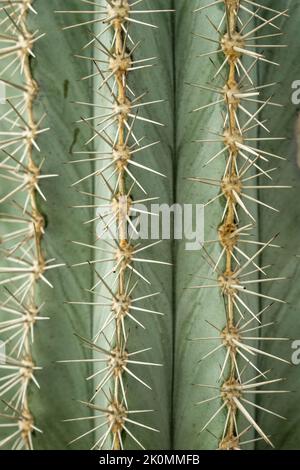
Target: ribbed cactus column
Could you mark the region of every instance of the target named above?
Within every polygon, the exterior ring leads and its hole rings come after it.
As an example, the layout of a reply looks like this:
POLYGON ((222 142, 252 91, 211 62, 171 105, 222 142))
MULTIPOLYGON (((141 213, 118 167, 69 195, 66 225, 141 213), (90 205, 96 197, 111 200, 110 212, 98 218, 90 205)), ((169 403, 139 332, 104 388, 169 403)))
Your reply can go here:
POLYGON ((46 319, 42 314, 43 303, 39 303, 37 296, 38 287, 42 282, 49 287, 53 287, 47 278, 47 273, 54 268, 61 266, 47 256, 43 248, 43 239, 45 231, 45 220, 39 209, 39 197, 46 199, 41 186, 44 180, 58 175, 43 173, 44 157, 40 155, 39 136, 48 130, 44 126, 45 115, 37 115, 35 105, 38 98, 39 88, 32 73, 32 61, 35 57, 33 52, 36 42, 45 35, 36 31, 32 32, 29 27, 30 16, 36 14, 31 0, 25 0, 18 2, 1 2, 0 8, 1 20, 0 55, 4 66, 1 73, 1 82, 7 87, 6 106, 2 104, 1 124, 2 128, 0 146, 2 155, 0 166, 2 186, 0 201, 3 210, 1 217, 7 232, 3 234, 0 272, 1 276, 0 283, 2 287, 1 302, 1 338, 6 348, 6 356, 3 360, 0 395, 5 404, 2 427, 7 430, 7 436, 0 441, 1 446, 16 449, 33 449, 32 433, 42 433, 38 427, 38 419, 32 413, 30 395, 31 387, 39 387, 37 375, 39 358, 33 358, 32 347, 37 323, 46 319))
MULTIPOLYGON (((95 178, 95 188, 91 204, 96 209, 95 217, 86 222, 87 228, 96 225, 95 253, 100 254, 98 258, 76 263, 74 269, 89 265, 95 277, 94 285, 88 289, 94 296, 94 313, 101 318, 100 327, 95 326, 93 339, 86 339, 80 335, 81 339, 93 352, 91 363, 94 367, 94 373, 88 377, 95 382, 95 392, 84 404, 94 412, 92 431, 96 436, 92 449, 110 448, 121 451, 129 446, 145 448, 140 431, 159 432, 159 426, 149 425, 147 416, 152 412, 148 405, 138 410, 135 389, 140 387, 150 394, 152 386, 145 377, 150 370, 150 376, 156 376, 155 370, 163 365, 146 357, 153 345, 134 349, 131 340, 149 325, 153 334, 158 326, 156 319, 163 316, 164 312, 145 305, 145 300, 156 298, 160 294, 150 289, 153 273, 148 274, 144 267, 154 269, 171 264, 166 260, 153 259, 146 253, 161 242, 145 243, 143 239, 136 239, 139 234, 140 216, 152 216, 150 210, 140 208, 141 204, 149 204, 157 198, 148 193, 146 181, 152 175, 158 183, 165 175, 147 163, 143 156, 155 146, 161 145, 160 139, 153 140, 151 127, 163 128, 164 124, 148 115, 148 107, 163 104, 163 99, 145 99, 148 90, 137 91, 138 76, 152 68, 155 57, 140 56, 143 44, 135 39, 138 28, 156 30, 156 25, 151 23, 153 17, 173 10, 151 6, 135 9, 135 4, 124 0, 109 1, 103 10, 91 10, 92 20, 67 26, 66 30, 97 23, 84 49, 93 48, 92 61, 94 65, 93 77, 95 85, 95 102, 90 104, 96 111, 93 120, 82 117, 79 122, 90 129, 92 135, 86 144, 94 144, 93 158, 100 164, 98 168, 72 184, 77 188, 85 179, 95 178), (107 194, 102 196, 104 187, 107 194), (104 23, 102 28, 97 24, 104 23)), ((77 301, 72 299, 69 303, 73 305, 91 305, 90 301, 77 301)), ((81 160, 70 161, 74 165, 90 161, 88 157, 81 160)), ((169 370, 164 372, 167 382, 172 374, 169 370)), ((80 241, 73 240, 76 245, 86 245, 80 241)), ((168 410, 164 410, 164 422, 168 415, 168 410)), ((77 54, 80 59, 87 60, 86 56, 77 54)), ((87 204, 80 204, 77 208, 85 208, 87 204)), ((74 442, 86 436, 82 433, 74 442)), ((70 418, 71 422, 82 418, 70 418)), ((78 153, 87 153, 85 148, 78 153)), ((169 432, 165 437, 166 442, 169 438, 169 432)), ((68 14, 68 10, 59 12, 68 14)), ((166 386, 165 395, 169 392, 166 386)))
MULTIPOLYGON (((206 362, 200 365, 202 376, 211 380, 195 384, 201 398, 197 403, 201 411, 205 407, 203 423, 200 428, 204 443, 211 440, 218 449, 239 450, 243 445, 254 446, 257 439, 273 445, 268 435, 251 410, 260 409, 255 400, 256 395, 281 393, 285 390, 271 390, 268 386, 282 382, 281 378, 270 378, 270 371, 261 370, 257 363, 257 356, 265 356, 281 362, 289 362, 274 354, 270 355, 262 346, 266 341, 286 341, 286 338, 268 336, 264 317, 274 303, 285 304, 285 300, 260 293, 260 286, 267 282, 272 283, 286 280, 285 276, 275 277, 267 275, 269 266, 260 266, 260 256, 268 248, 280 248, 273 243, 277 235, 267 240, 257 240, 257 227, 261 207, 277 212, 274 207, 261 201, 259 193, 263 190, 289 189, 289 186, 273 185, 271 181, 274 168, 270 167, 269 161, 283 158, 257 147, 266 141, 282 141, 281 137, 271 135, 266 122, 260 120, 260 113, 266 106, 279 107, 270 97, 264 100, 260 98, 261 90, 270 87, 275 83, 257 84, 257 63, 278 64, 268 59, 262 51, 286 46, 272 43, 274 37, 280 36, 278 22, 288 12, 274 10, 264 6, 243 0, 226 0, 208 3, 197 8, 194 14, 202 17, 199 23, 207 22, 209 32, 198 30, 194 32, 195 38, 208 44, 217 43, 216 50, 199 54, 203 62, 208 55, 211 61, 213 73, 212 83, 192 82, 193 90, 209 91, 212 99, 193 110, 195 116, 211 111, 209 126, 199 127, 204 137, 195 141, 205 148, 210 144, 215 146, 215 151, 204 158, 202 165, 204 175, 188 177, 188 181, 199 182, 211 192, 215 190, 206 206, 210 206, 206 212, 206 225, 208 217, 212 226, 217 209, 207 216, 213 203, 221 208, 221 218, 215 220, 216 237, 207 240, 201 250, 211 270, 207 275, 197 275, 199 282, 192 282, 189 288, 199 293, 203 318, 209 326, 209 334, 189 337, 202 354, 200 361, 209 360, 210 372, 215 359, 215 367, 210 375, 204 370, 206 362), (217 111, 222 125, 221 129, 214 125, 213 117, 217 117, 217 111), (260 337, 261 344, 256 343, 263 327, 265 334, 260 337), (217 297, 206 294, 211 290, 218 292, 217 297), (258 177, 266 180, 261 183, 256 182, 258 177), (208 15, 207 10, 214 11, 214 16, 208 15), (207 396, 206 391, 212 390, 211 396, 207 396), (219 300, 223 299, 223 305, 219 306, 219 300), (269 304, 263 305, 262 300, 266 300, 269 304)), ((282 415, 267 407, 262 410, 283 419, 282 415)), ((205 227, 207 234, 212 227, 205 227)), ((192 318, 196 322, 196 310, 192 318)))

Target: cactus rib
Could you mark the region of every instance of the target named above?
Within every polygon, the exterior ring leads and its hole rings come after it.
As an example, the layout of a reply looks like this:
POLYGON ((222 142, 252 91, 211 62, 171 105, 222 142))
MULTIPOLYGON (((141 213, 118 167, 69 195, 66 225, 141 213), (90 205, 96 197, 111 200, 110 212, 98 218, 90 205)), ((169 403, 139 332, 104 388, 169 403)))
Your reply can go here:
MULTIPOLYGON (((143 445, 131 429, 143 428, 158 433, 158 430, 135 419, 134 415, 147 414, 152 410, 132 410, 128 404, 126 381, 130 378, 140 385, 150 389, 152 388, 132 371, 132 365, 158 367, 162 365, 138 358, 151 348, 140 351, 130 351, 130 332, 128 323, 132 323, 139 327, 144 327, 137 314, 145 312, 156 315, 164 314, 141 307, 136 302, 157 295, 157 293, 135 298, 135 290, 139 282, 150 284, 148 280, 142 273, 139 266, 145 263, 168 264, 164 262, 141 258, 139 254, 157 243, 143 246, 134 243, 134 235, 137 231, 138 220, 133 223, 132 219, 138 212, 138 203, 154 200, 148 196, 135 202, 132 195, 133 187, 138 188, 145 194, 145 190, 134 174, 135 167, 158 176, 165 176, 155 170, 136 161, 135 154, 159 142, 141 145, 142 139, 137 137, 135 129, 138 122, 161 126, 162 124, 142 116, 139 110, 162 101, 143 102, 144 94, 136 97, 129 84, 129 77, 136 71, 147 69, 153 65, 153 58, 135 60, 134 55, 140 43, 134 41, 132 35, 137 24, 144 27, 157 27, 139 19, 139 13, 145 14, 167 12, 172 10, 135 10, 134 5, 142 1, 130 3, 126 0, 107 0, 106 7, 101 10, 89 10, 92 19, 68 26, 64 29, 92 26, 101 22, 105 25, 99 32, 90 33, 91 38, 84 48, 93 47, 92 59, 94 71, 88 78, 92 78, 103 101, 100 106, 90 103, 91 107, 104 109, 103 114, 94 116, 93 123, 83 117, 79 121, 90 128, 92 136, 86 144, 105 143, 107 150, 98 154, 97 150, 91 154, 95 160, 104 161, 104 167, 85 177, 94 178, 107 190, 108 198, 102 198, 92 193, 93 207, 99 210, 90 224, 100 221, 102 228, 97 235, 97 241, 106 243, 102 249, 96 245, 91 248, 104 253, 103 258, 76 264, 80 266, 90 264, 95 276, 95 283, 89 291, 102 299, 91 304, 102 307, 109 306, 109 311, 95 337, 91 340, 80 337, 81 341, 96 354, 100 354, 100 360, 107 366, 96 370, 90 378, 100 377, 93 395, 85 405, 95 413, 91 419, 96 419, 97 423, 90 431, 96 433, 95 442, 92 449, 110 448, 114 450, 123 450, 125 446, 124 440, 126 435, 138 447, 144 449, 143 445), (98 271, 97 265, 105 264, 112 265, 103 277, 98 271), (104 205, 96 204, 94 197, 104 199, 104 205), (117 228, 117 236, 114 240, 113 223, 117 228), (104 238, 108 233, 113 240, 109 242, 104 238), (98 293, 98 289, 105 289, 105 294, 98 293), (109 44, 102 38, 109 36, 109 44), (98 405, 99 399, 104 405, 98 405), (100 54, 99 60, 97 56, 98 50, 100 54)), ((82 301, 80 305, 88 305, 91 303, 82 301)), ((72 442, 82 438, 87 434, 83 434, 72 442)), ((80 184, 81 180, 75 182, 74 186, 80 184)), ((91 363, 95 364, 95 359, 91 357, 91 363)), ((62 14, 69 11, 57 11, 62 14)))
POLYGON ((49 129, 42 126, 45 116, 36 117, 34 107, 38 92, 38 86, 32 74, 31 61, 34 57, 33 49, 36 42, 44 36, 37 31, 32 33, 28 28, 28 14, 36 14, 31 0, 0 2, 1 25, 4 31, 0 39, 0 54, 3 66, 0 79, 9 91, 6 102, 7 106, 0 119, 5 129, 1 134, 0 148, 2 155, 0 168, 4 191, 0 198, 1 207, 6 211, 1 213, 1 219, 8 229, 2 239, 2 260, 0 285, 4 294, 0 307, 3 319, 0 324, 1 338, 7 349, 6 359, 0 367, 4 372, 1 382, 1 398, 5 404, 5 413, 1 415, 4 422, 0 425, 9 433, 0 441, 0 446, 6 448, 10 446, 14 449, 33 449, 33 432, 40 432, 30 408, 29 391, 32 385, 39 387, 35 373, 41 368, 36 365, 32 353, 35 325, 46 318, 41 315, 43 304, 37 305, 37 291, 39 282, 43 282, 52 287, 47 277, 48 270, 61 266, 50 259, 46 259, 42 246, 45 229, 45 220, 38 207, 38 197, 46 199, 41 188, 41 182, 56 175, 41 174, 43 159, 37 164, 35 160, 35 151, 40 152, 37 142, 38 137, 49 129))
MULTIPOLYGON (((268 266, 260 267, 257 263, 260 254, 270 247, 279 248, 273 243, 277 236, 272 237, 267 243, 247 239, 256 224, 256 219, 248 206, 248 202, 263 205, 273 211, 278 210, 261 202, 255 193, 254 197, 250 192, 268 189, 286 189, 290 186, 275 186, 256 183, 258 177, 271 178, 270 174, 274 169, 265 168, 263 164, 271 158, 283 158, 256 148, 254 144, 269 140, 276 141, 282 138, 252 136, 258 129, 263 132, 269 131, 265 123, 259 120, 259 113, 266 106, 280 106, 272 102, 271 97, 264 102, 259 99, 261 86, 254 84, 251 73, 260 61, 275 64, 255 49, 268 49, 271 45, 261 45, 261 39, 267 40, 273 33, 260 34, 261 30, 273 28, 280 29, 275 22, 287 14, 287 10, 271 12, 270 19, 261 15, 270 12, 261 4, 256 3, 252 11, 253 2, 241 0, 225 0, 212 2, 197 9, 198 13, 222 3, 224 8, 222 20, 219 26, 207 18, 218 35, 218 47, 217 54, 222 57, 220 67, 216 67, 215 79, 223 80, 227 72, 225 85, 213 89, 220 99, 193 111, 198 112, 208 106, 218 106, 222 103, 226 107, 223 130, 211 132, 217 136, 197 142, 220 142, 223 148, 207 161, 206 165, 226 155, 225 171, 220 181, 195 176, 189 179, 202 184, 214 186, 220 191, 208 204, 224 199, 225 205, 222 219, 218 229, 218 239, 209 243, 220 243, 221 253, 217 261, 213 260, 205 249, 206 257, 217 277, 211 284, 193 286, 197 289, 218 289, 224 298, 226 321, 226 325, 217 336, 195 339, 199 341, 211 340, 218 345, 208 352, 202 359, 209 357, 221 349, 225 349, 225 357, 222 365, 219 379, 221 383, 213 397, 199 402, 201 404, 216 401, 220 402, 217 409, 201 430, 206 430, 219 414, 226 411, 223 433, 218 444, 220 450, 239 450, 244 444, 242 437, 249 431, 254 429, 258 436, 247 440, 246 445, 260 439, 273 446, 270 438, 248 410, 248 406, 260 409, 283 419, 283 417, 271 410, 259 407, 254 400, 248 400, 248 395, 285 393, 285 390, 271 390, 264 386, 280 383, 282 379, 269 379, 269 371, 260 371, 255 362, 255 356, 262 355, 288 363, 285 359, 269 354, 262 349, 253 346, 261 329, 268 326, 263 320, 263 316, 273 303, 286 303, 282 300, 264 295, 251 287, 265 282, 280 282, 286 278, 268 278, 266 273, 268 266), (250 297, 271 302, 256 314, 249 301, 250 297), (242 416, 247 424, 246 429, 240 430, 238 424, 238 415, 242 416), (255 372, 255 377, 247 380, 244 373, 248 368, 255 372), (254 253, 243 252, 245 245, 249 247, 253 245, 258 247, 254 253), (257 107, 255 112, 249 110, 249 105, 254 103, 257 107), (247 217, 249 221, 243 223, 243 217, 247 217)), ((260 337, 261 341, 284 341, 288 338, 260 337)), ((211 41, 212 39, 196 34, 202 39, 211 41)), ((195 84, 196 87, 207 89, 204 85, 195 84)), ((198 386, 210 388, 210 385, 200 384, 198 386)))

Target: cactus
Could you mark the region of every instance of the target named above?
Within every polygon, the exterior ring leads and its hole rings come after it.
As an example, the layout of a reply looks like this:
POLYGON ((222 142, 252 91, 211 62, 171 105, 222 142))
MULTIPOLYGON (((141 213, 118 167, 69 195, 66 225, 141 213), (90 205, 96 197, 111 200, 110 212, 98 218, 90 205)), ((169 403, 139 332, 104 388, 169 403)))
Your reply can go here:
MULTIPOLYGON (((292 410, 296 399, 286 400, 281 395, 297 385, 297 371, 289 365, 288 350, 292 319, 275 325, 274 320, 287 309, 291 254, 299 254, 296 236, 284 244, 282 220, 292 233, 299 209, 291 203, 297 181, 294 170, 282 155, 295 155, 294 143, 289 147, 284 138, 293 125, 293 109, 290 104, 282 127, 282 102, 273 95, 278 77, 288 89, 289 56, 280 28, 294 38, 299 5, 291 4, 292 19, 279 1, 225 0, 210 1, 162 0, 107 0, 102 4, 87 0, 52 1, 0 0, 0 80, 6 91, 6 102, 1 105, 1 194, 0 337, 7 351, 0 365, 0 446, 5 449, 190 449, 297 448, 300 439, 290 430, 297 420, 292 410), (143 214, 159 221, 151 204, 205 203, 205 243, 195 252, 185 251, 185 241, 159 240, 151 233, 146 241, 136 239, 143 214), (288 258, 279 244, 288 245, 289 261, 287 269, 268 266, 288 258), (284 212, 271 218, 266 211, 277 212, 277 206, 284 212), (280 62, 285 64, 275 72, 270 70, 280 62), (280 383, 289 377, 287 386, 280 383)), ((296 308, 290 318, 297 319, 296 308)))

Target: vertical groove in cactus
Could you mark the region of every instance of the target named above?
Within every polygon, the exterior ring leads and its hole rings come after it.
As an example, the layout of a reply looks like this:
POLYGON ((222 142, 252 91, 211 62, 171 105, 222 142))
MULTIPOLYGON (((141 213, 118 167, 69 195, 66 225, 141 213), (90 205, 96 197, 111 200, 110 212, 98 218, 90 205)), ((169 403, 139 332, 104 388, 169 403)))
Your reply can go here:
MULTIPOLYGON (((150 385, 146 377, 158 379, 162 375, 151 371, 164 366, 149 355, 152 345, 134 348, 131 338, 139 337, 136 328, 142 330, 152 321, 157 329, 157 319, 165 315, 161 309, 150 308, 146 301, 161 294, 150 287, 155 270, 152 266, 167 268, 170 263, 163 259, 152 259, 149 251, 161 241, 143 242, 134 241, 140 224, 141 204, 147 204, 156 199, 146 189, 148 175, 153 175, 157 178, 166 178, 163 173, 143 160, 143 153, 160 144, 160 140, 152 140, 151 126, 164 127, 163 123, 149 115, 148 108, 160 104, 165 100, 148 97, 149 90, 136 89, 140 79, 130 77, 144 73, 152 67, 155 57, 143 55, 142 49, 143 43, 135 39, 138 27, 156 29, 155 16, 171 12, 171 8, 147 8, 149 2, 143 2, 137 11, 127 0, 112 0, 103 9, 89 9, 93 19, 68 25, 64 29, 86 28, 100 22, 105 26, 89 29, 89 39, 80 49, 84 52, 90 48, 94 51, 89 58, 82 52, 76 57, 93 62, 93 72, 82 79, 94 78, 95 102, 77 104, 94 108, 94 114, 91 119, 79 114, 77 122, 90 130, 91 136, 83 147, 69 163, 73 165, 84 165, 92 161, 96 162, 94 170, 72 184, 84 198, 78 209, 93 207, 96 214, 83 225, 90 230, 94 226, 94 245, 88 245, 94 252, 91 258, 75 264, 74 270, 87 265, 94 274, 94 283, 87 287, 93 300, 68 299, 68 303, 81 308, 92 305, 95 317, 92 338, 83 337, 78 331, 79 340, 91 351, 90 361, 94 371, 87 379, 92 380, 94 392, 90 396, 86 396, 81 403, 94 413, 90 418, 92 426, 71 442, 77 442, 88 433, 94 433, 94 442, 91 449, 104 449, 123 450, 130 447, 145 448, 142 440, 143 430, 158 434, 159 429, 149 424, 149 413, 154 412, 145 404, 151 400, 143 399, 143 406, 139 410, 136 390, 139 386, 142 394, 146 395, 156 383, 150 385), (89 194, 81 191, 81 183, 90 179, 94 180, 94 191, 89 194), (95 147, 92 152, 86 149, 91 144, 95 147), (90 196, 90 202, 86 202, 86 196, 90 196)), ((167 429, 164 440, 169 441, 168 418, 169 410, 166 406, 162 422, 167 429)), ((155 439, 146 438, 150 446, 160 446, 155 439)), ((80 240, 72 240, 76 246, 88 246, 80 240)), ((82 362, 81 358, 69 358, 65 362, 82 362)), ((166 385, 165 394, 169 393, 169 379, 163 379, 166 385)), ((72 422, 81 421, 82 415, 68 420, 72 422)), ((57 14, 68 15, 72 11, 60 10, 57 14)), ((163 26, 169 22, 160 20, 163 26)))
MULTIPOLYGON (((267 332, 267 316, 274 304, 285 305, 285 300, 261 292, 259 286, 286 278, 268 274, 268 266, 260 265, 260 259, 267 249, 279 249, 274 241, 277 236, 260 240, 250 238, 256 230, 257 217, 253 210, 253 203, 261 211, 260 206, 276 212, 272 204, 265 204, 260 198, 260 193, 267 189, 271 191, 290 188, 282 185, 272 185, 271 175, 274 170, 269 162, 282 157, 263 149, 264 142, 278 142, 282 138, 270 134, 267 123, 259 118, 260 114, 266 107, 277 107, 270 95, 262 101, 260 97, 261 91, 275 83, 257 83, 257 63, 280 65, 269 59, 267 54, 272 47, 285 47, 281 44, 267 43, 273 37, 273 29, 279 31, 278 22, 287 15, 287 11, 269 9, 262 4, 256 5, 259 11, 252 9, 251 3, 235 0, 206 3, 195 10, 195 14, 203 15, 198 24, 206 20, 210 33, 206 34, 206 28, 194 31, 196 37, 205 42, 217 44, 214 50, 200 54, 200 58, 209 57, 213 66, 212 83, 191 83, 193 88, 210 91, 211 101, 193 109, 194 114, 208 111, 215 116, 217 107, 223 125, 208 127, 205 119, 204 137, 195 142, 205 146, 205 152, 209 143, 218 147, 203 162, 204 167, 215 165, 221 174, 211 178, 204 173, 187 179, 212 188, 212 197, 206 205, 222 204, 221 217, 211 240, 207 240, 201 252, 210 269, 209 274, 199 276, 199 283, 194 279, 189 288, 198 291, 198 299, 205 308, 203 313, 210 328, 197 337, 189 338, 195 343, 199 342, 199 352, 205 342, 209 345, 200 362, 209 359, 210 366, 215 363, 214 371, 209 370, 209 382, 202 363, 201 383, 196 384, 200 398, 197 402, 202 414, 200 432, 208 431, 211 436, 202 438, 206 448, 208 441, 212 447, 227 450, 238 450, 245 445, 253 447, 259 439, 272 446, 268 433, 256 418, 257 409, 283 420, 279 411, 260 407, 255 396, 259 394, 271 395, 283 392, 278 386, 282 378, 272 377, 270 371, 259 369, 256 358, 262 356, 284 363, 288 361, 265 350, 265 342, 272 340, 276 344, 287 339, 269 336, 267 332), (217 291, 222 304, 210 310, 209 290, 217 291), (215 244, 220 245, 220 253, 216 254, 215 244), (261 300, 266 300, 268 304, 261 306, 261 300), (266 336, 260 335, 260 330, 266 331, 266 336), (215 10, 210 16, 208 10, 215 10), (260 52, 265 47, 266 54, 260 52), (261 336, 257 345, 257 335, 261 336)), ((213 219, 216 223, 216 210, 213 208, 213 219)), ((180 413, 178 419, 182 426, 181 418, 180 413)))

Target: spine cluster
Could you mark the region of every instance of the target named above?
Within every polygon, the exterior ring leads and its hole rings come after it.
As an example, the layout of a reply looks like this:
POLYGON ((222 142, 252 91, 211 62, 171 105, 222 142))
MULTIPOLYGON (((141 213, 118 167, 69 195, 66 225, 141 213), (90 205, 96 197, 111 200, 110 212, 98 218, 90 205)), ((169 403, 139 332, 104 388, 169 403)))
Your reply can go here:
MULTIPOLYGON (((260 394, 282 393, 284 390, 272 390, 266 385, 275 384, 282 380, 269 378, 269 371, 261 371, 257 365, 257 355, 264 355, 276 360, 289 362, 266 352, 256 345, 257 337, 270 324, 264 322, 264 313, 275 303, 285 303, 280 299, 268 297, 260 293, 259 287, 262 282, 275 282, 285 279, 267 277, 268 266, 259 267, 259 256, 267 247, 280 248, 273 243, 276 236, 266 242, 250 239, 256 224, 255 216, 248 207, 249 202, 276 212, 276 209, 263 203, 257 194, 262 190, 284 189, 288 187, 271 185, 272 173, 277 168, 270 168, 270 162, 283 158, 260 148, 265 141, 275 141, 281 138, 271 136, 266 123, 260 120, 260 113, 265 106, 280 106, 270 98, 265 101, 259 98, 262 88, 272 87, 274 83, 257 85, 252 75, 260 61, 279 66, 268 60, 262 52, 272 47, 286 47, 281 45, 269 45, 267 39, 282 35, 276 21, 288 12, 279 12, 248 0, 222 0, 200 7, 196 11, 201 12, 220 3, 224 3, 224 14, 218 26, 209 18, 211 25, 219 37, 215 39, 198 34, 201 38, 218 44, 218 50, 204 55, 217 55, 221 58, 221 65, 216 67, 213 85, 193 84, 199 88, 209 90, 217 95, 218 99, 194 111, 198 112, 208 107, 221 106, 224 119, 223 130, 212 129, 212 138, 199 140, 198 142, 220 142, 221 149, 207 161, 206 165, 225 157, 225 170, 220 180, 197 177, 191 180, 216 187, 219 192, 207 205, 215 201, 224 201, 224 212, 218 228, 217 240, 210 240, 208 244, 219 243, 221 248, 219 259, 215 261, 204 248, 206 255, 217 279, 212 278, 212 283, 194 287, 201 289, 216 288, 225 299, 225 326, 217 336, 196 339, 203 341, 213 341, 216 345, 205 357, 209 357, 222 348, 225 352, 224 361, 221 368, 219 389, 215 395, 198 404, 220 402, 219 406, 202 430, 208 429, 213 420, 221 413, 225 413, 224 430, 218 445, 222 450, 237 450, 246 444, 262 439, 272 446, 270 438, 255 420, 249 408, 259 409, 285 419, 273 411, 257 405, 255 398, 260 394), (240 413, 249 425, 244 429, 239 429, 237 421, 240 413), (248 439, 243 436, 252 428, 259 435, 248 439), (253 297, 258 307, 258 314, 253 307, 253 297), (251 370, 255 373, 251 380, 247 376, 251 370), (254 254, 250 249, 258 246, 254 254), (267 132, 266 138, 258 136, 267 132), (269 304, 261 304, 265 299, 269 304)), ((260 336, 260 341, 283 341, 287 338, 271 338, 266 335, 260 336)), ((216 388, 200 383, 201 387, 216 388)))
POLYGON ((57 266, 52 259, 47 260, 42 248, 45 226, 44 218, 39 209, 38 201, 40 197, 46 199, 40 186, 43 179, 55 176, 42 174, 43 159, 36 163, 36 152, 40 152, 37 142, 38 136, 48 130, 42 124, 45 116, 35 117, 34 105, 38 92, 38 86, 32 75, 31 62, 35 57, 33 51, 34 45, 44 35, 28 30, 28 16, 36 13, 30 0, 8 0, 0 2, 0 51, 1 69, 0 78, 3 94, 6 90, 6 97, 2 96, 0 123, 1 127, 0 138, 0 174, 1 182, 0 203, 1 237, 0 244, 1 256, 0 277, 1 295, 0 306, 1 318, 0 323, 1 355, 0 368, 2 373, 0 384, 0 398, 3 403, 3 413, 1 413, 1 427, 7 431, 7 435, 0 443, 0 447, 16 449, 33 449, 33 431, 42 432, 35 426, 35 420, 30 407, 29 392, 32 385, 39 387, 36 377, 37 366, 32 355, 35 325, 46 318, 41 315, 43 304, 38 305, 36 299, 39 282, 43 282, 52 287, 46 277, 47 271, 57 266))
MULTIPOLYGON (((102 326, 92 340, 81 338, 82 342, 100 356, 95 368, 95 359, 91 359, 95 372, 89 379, 96 380, 95 394, 84 404, 94 411, 92 432, 97 435, 92 449, 110 448, 123 451, 125 434, 137 447, 144 448, 133 429, 142 428, 158 432, 135 418, 141 414, 149 413, 150 410, 131 410, 128 404, 127 389, 128 380, 133 380, 137 387, 152 388, 131 370, 133 365, 152 367, 161 365, 148 362, 142 357, 150 348, 139 351, 130 351, 130 325, 144 328, 142 315, 163 315, 142 306, 143 299, 155 297, 158 293, 137 297, 135 293, 138 282, 150 284, 141 267, 146 263, 168 264, 145 258, 143 253, 158 242, 145 246, 134 241, 138 226, 138 205, 154 199, 146 196, 146 190, 134 174, 135 167, 155 174, 159 177, 165 176, 136 160, 144 149, 160 143, 141 144, 144 137, 137 136, 136 126, 138 122, 153 125, 163 125, 143 116, 143 108, 162 101, 145 101, 146 92, 137 97, 129 82, 133 73, 139 73, 153 65, 153 58, 135 59, 140 43, 134 40, 134 25, 156 28, 156 26, 138 19, 143 16, 170 10, 139 10, 134 8, 144 0, 130 3, 126 0, 107 0, 106 6, 87 11, 78 9, 79 13, 92 15, 92 19, 68 26, 64 29, 80 27, 91 28, 100 23, 103 27, 95 28, 88 43, 83 49, 93 48, 91 56, 76 56, 86 60, 91 60, 94 67, 93 75, 84 78, 94 79, 94 88, 99 92, 100 103, 79 103, 101 111, 91 119, 82 117, 80 122, 91 130, 92 136, 85 145, 94 144, 96 150, 75 152, 81 154, 90 154, 88 158, 70 161, 71 164, 98 162, 104 166, 74 183, 75 187, 88 178, 93 178, 107 190, 108 198, 92 193, 92 206, 96 211, 95 217, 87 224, 102 224, 102 230, 98 230, 95 247, 77 241, 73 243, 93 248, 100 258, 77 264, 76 267, 89 264, 95 276, 95 285, 88 289, 94 296, 93 308, 102 310, 102 326), (101 276, 98 267, 106 264, 114 266, 101 276), (143 193, 142 198, 134 199, 133 190, 143 193), (107 402, 107 407, 99 408, 99 395, 101 402, 107 402), (106 147, 103 152, 99 152, 99 145, 106 147), (109 242, 106 235, 111 235, 109 242)), ((68 302, 70 303, 90 306, 92 302, 68 302)), ((84 437, 86 433, 72 441, 76 441, 84 437)), ((75 421, 82 418, 73 418, 67 421, 75 421)), ((92 207, 87 204, 76 207, 92 207)), ((72 12, 60 11, 67 14, 72 12)))

